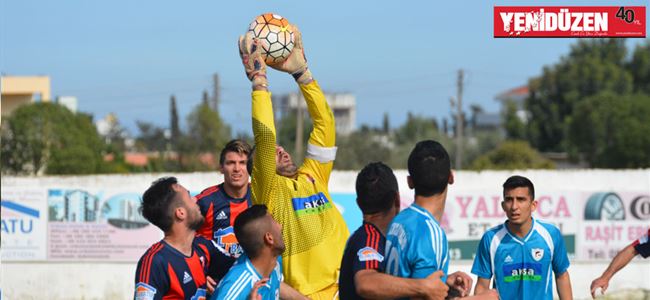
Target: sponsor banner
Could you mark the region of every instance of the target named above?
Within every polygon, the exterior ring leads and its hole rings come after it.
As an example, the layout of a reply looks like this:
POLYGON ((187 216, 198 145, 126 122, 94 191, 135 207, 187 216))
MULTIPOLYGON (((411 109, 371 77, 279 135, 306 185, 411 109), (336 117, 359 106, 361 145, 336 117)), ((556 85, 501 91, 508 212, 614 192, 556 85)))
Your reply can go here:
MULTIPOLYGON (((138 211, 141 194, 159 174, 26 178, 2 177, 2 260, 36 261, 45 259, 63 261, 136 261, 150 245, 162 238, 161 231, 146 221, 138 211)), ((538 206, 533 216, 556 225, 561 231, 571 260, 607 260, 643 233, 650 225, 650 178, 645 170, 629 171, 576 171, 570 172, 548 171, 541 172, 527 171, 521 174, 532 179, 536 186, 538 206)), ((456 182, 449 190, 444 214, 441 221, 449 239, 449 254, 452 259, 473 259, 478 243, 485 231, 504 222, 507 218, 501 207, 501 185, 511 172, 456 172, 456 182)), ((362 225, 362 214, 356 203, 355 186, 356 172, 333 172, 330 182, 331 202, 342 214, 351 233, 362 225)), ((191 191, 198 191, 221 181, 220 175, 213 173, 180 174, 179 181, 191 191)), ((407 187, 405 171, 395 171, 400 189, 401 208, 405 208, 413 202, 413 191, 407 187)), ((301 209, 321 208, 325 202, 312 199, 289 204, 301 209)), ((217 237, 226 246, 233 237, 231 232, 221 232, 217 237)))
POLYGON ((47 211, 44 200, 45 196, 44 191, 39 189, 3 186, 1 193, 0 209, 1 213, 1 259, 4 261, 34 261, 46 259, 46 231, 47 211))
POLYGON ((49 211, 48 236, 48 258, 52 260, 68 260, 137 261, 147 248, 162 237, 161 231, 150 223, 139 213, 140 197, 138 193, 124 191, 116 192, 95 191, 91 192, 83 189, 63 189, 53 188, 48 190, 47 202, 49 211))
POLYGON ((631 192, 621 192, 605 191, 607 192, 583 193, 584 207, 584 212, 578 236, 579 249, 578 258, 587 260, 598 259, 611 259, 623 248, 639 238, 650 228, 650 195, 647 191, 631 192))
POLYGON ((509 37, 514 38, 537 37, 569 37, 573 38, 608 37, 633 37, 642 38, 646 37, 646 6, 495 6, 493 11, 494 25, 494 37, 509 37))

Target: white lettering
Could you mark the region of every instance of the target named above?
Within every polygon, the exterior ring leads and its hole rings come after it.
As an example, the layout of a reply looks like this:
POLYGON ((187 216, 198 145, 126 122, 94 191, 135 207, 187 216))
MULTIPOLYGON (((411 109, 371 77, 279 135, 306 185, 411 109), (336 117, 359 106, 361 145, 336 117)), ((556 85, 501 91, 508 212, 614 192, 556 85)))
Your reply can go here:
POLYGON ((503 31, 508 32, 510 31, 510 24, 512 20, 513 14, 514 13, 507 13, 501 12, 500 14, 504 27, 503 31))
POLYGON ((595 15, 595 30, 598 31, 608 31, 608 21, 607 23, 608 17, 608 13, 598 13, 596 14, 595 15))
POLYGON ((571 16, 575 18, 574 19, 571 27, 571 31, 581 31, 583 30, 581 24, 580 25, 582 18, 583 14, 581 13, 571 13, 571 16))

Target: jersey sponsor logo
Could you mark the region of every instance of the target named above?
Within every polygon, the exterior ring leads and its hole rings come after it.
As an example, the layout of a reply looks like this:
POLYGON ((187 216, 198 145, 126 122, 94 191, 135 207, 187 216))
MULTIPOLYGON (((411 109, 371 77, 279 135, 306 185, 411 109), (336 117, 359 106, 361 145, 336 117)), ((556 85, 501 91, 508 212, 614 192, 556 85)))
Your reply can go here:
POLYGON ((544 254, 544 249, 538 248, 534 248, 531 250, 531 254, 533 258, 535 261, 539 261, 543 258, 544 254))
POLYGON ((192 278, 187 272, 186 270, 184 273, 183 282, 183 284, 187 284, 188 282, 192 281, 192 278))
POLYGON ((292 201, 293 208, 297 215, 302 216, 300 215, 317 214, 331 208, 332 204, 322 192, 307 197, 301 198, 293 198, 292 201))
POLYGON ((357 252, 357 254, 360 262, 361 261, 370 261, 375 260, 381 262, 384 260, 384 257, 375 250, 374 248, 370 247, 365 247, 361 249, 357 252))
POLYGON ((224 220, 228 218, 225 212, 223 210, 219 212, 215 218, 217 220, 224 220))
POLYGON ((189 299, 194 300, 206 300, 207 294, 205 289, 199 288, 194 295, 189 299))
POLYGON ((134 300, 153 300, 157 291, 155 288, 145 283, 141 282, 140 282, 136 284, 134 300))
POLYGON ((218 249, 223 253, 231 257, 237 258, 243 252, 234 233, 234 228, 231 226, 225 228, 217 230, 214 234, 214 241, 218 249))
POLYGON ((511 263, 513 260, 511 256, 509 255, 505 258, 504 263, 511 263))
POLYGON ((514 264, 505 264, 503 267, 504 281, 507 283, 518 281, 541 281, 542 267, 541 263, 516 263, 514 264))

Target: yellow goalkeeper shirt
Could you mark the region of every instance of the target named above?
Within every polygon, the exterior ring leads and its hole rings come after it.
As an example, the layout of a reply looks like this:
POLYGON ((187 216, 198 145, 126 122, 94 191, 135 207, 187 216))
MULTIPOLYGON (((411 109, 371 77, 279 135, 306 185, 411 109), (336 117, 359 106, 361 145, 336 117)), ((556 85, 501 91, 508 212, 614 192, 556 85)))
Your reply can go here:
POLYGON ((288 284, 303 294, 308 295, 323 289, 337 282, 342 255, 349 232, 342 216, 331 200, 328 190, 328 184, 336 151, 335 142, 335 124, 333 115, 318 84, 314 81, 300 87, 313 123, 313 128, 309 140, 306 157, 295 178, 284 177, 276 174, 275 148, 276 140, 271 94, 265 91, 253 91, 252 96, 253 129, 256 148, 253 163, 251 190, 253 204, 265 204, 274 218, 283 225, 283 236, 286 247, 283 257, 284 278, 288 284))

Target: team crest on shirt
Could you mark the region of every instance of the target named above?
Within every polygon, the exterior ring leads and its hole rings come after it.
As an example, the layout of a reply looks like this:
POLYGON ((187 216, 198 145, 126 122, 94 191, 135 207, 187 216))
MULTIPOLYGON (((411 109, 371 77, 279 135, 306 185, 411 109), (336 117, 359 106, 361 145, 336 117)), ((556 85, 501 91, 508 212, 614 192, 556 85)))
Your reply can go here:
POLYGON ((228 256, 236 258, 240 256, 243 251, 240 246, 235 236, 233 227, 229 225, 229 227, 217 230, 214 234, 214 238, 213 240, 216 244, 217 248, 224 254, 228 256))
POLYGON ((359 261, 370 261, 375 260, 381 262, 384 260, 384 257, 375 250, 374 248, 370 247, 364 247, 357 252, 358 258, 359 256, 359 261))
POLYGON ((544 255, 544 249, 538 248, 533 248, 531 251, 532 256, 535 261, 540 261, 544 255))
POLYGON ((155 296, 156 292, 155 288, 145 283, 141 282, 140 282, 136 284, 135 290, 135 294, 134 299, 137 300, 153 300, 155 296))

